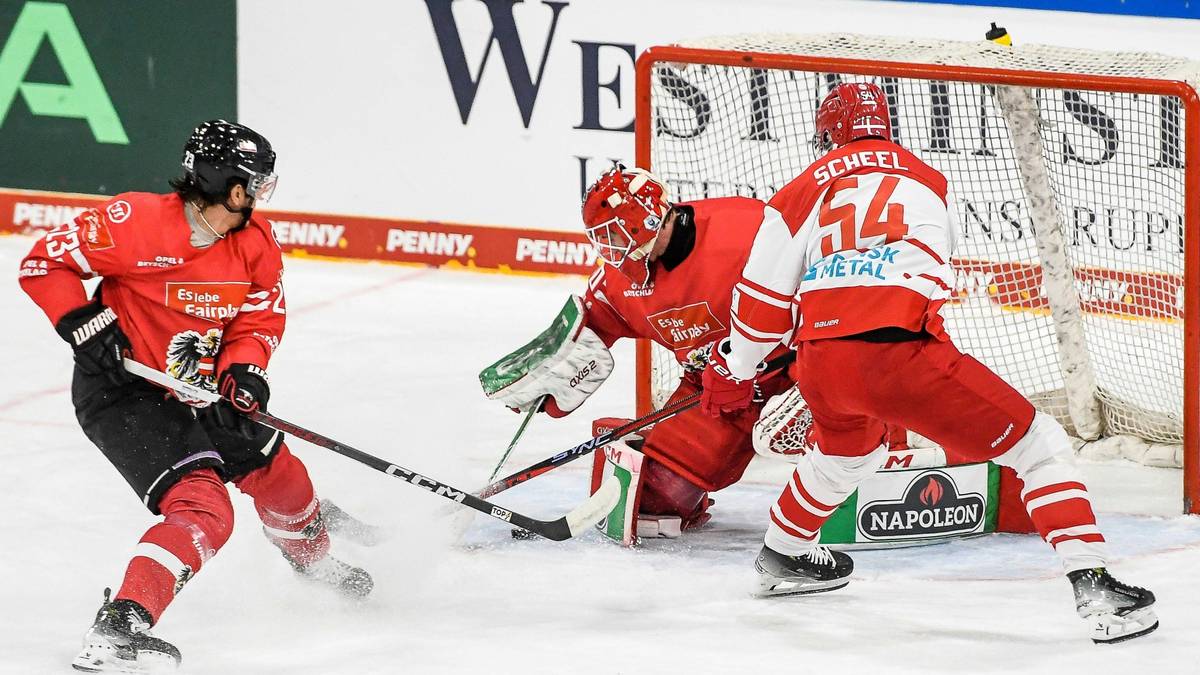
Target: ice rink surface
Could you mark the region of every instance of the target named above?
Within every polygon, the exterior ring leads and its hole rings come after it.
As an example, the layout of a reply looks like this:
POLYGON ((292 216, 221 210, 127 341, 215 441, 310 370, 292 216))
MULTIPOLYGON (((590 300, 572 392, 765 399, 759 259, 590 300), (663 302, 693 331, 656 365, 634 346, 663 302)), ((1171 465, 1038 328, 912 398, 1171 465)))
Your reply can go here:
MULTIPOLYGON (((319 493, 393 535, 383 546, 368 549, 335 542, 334 553, 373 572, 377 591, 359 605, 299 580, 263 536, 248 497, 234 497, 239 523, 229 543, 187 586, 155 630, 183 650, 183 673, 751 673, 782 669, 794 673, 1196 673, 1200 656, 1200 519, 1179 516, 1181 472, 1115 465, 1086 465, 1119 578, 1156 592, 1162 628, 1147 638, 1109 647, 1090 644, 1050 549, 1034 536, 998 535, 914 549, 857 553, 853 583, 842 591, 791 600, 754 600, 748 594, 766 513, 789 469, 754 465, 743 483, 715 495, 714 519, 704 530, 679 540, 650 542, 640 550, 623 550, 591 532, 572 542, 515 541, 504 524, 481 516, 460 542, 442 512, 445 501, 319 448, 293 441, 290 448, 307 463, 319 493)), ((460 488, 482 484, 520 420, 482 397, 475 375, 482 367, 541 331, 582 278, 531 278, 289 258, 285 263, 290 322, 271 369, 273 413, 460 488)), ((0 268, 10 273, 0 289, 6 359, 0 394, 0 673, 70 673, 69 664, 107 586, 117 587, 134 543, 154 520, 77 427, 69 400, 70 351, 16 284, 16 266, 33 241, 27 237, 0 237, 0 268)), ((632 412, 632 347, 620 346, 615 376, 579 412, 564 420, 537 419, 508 466, 518 468, 590 437, 591 418, 632 412)), ((588 461, 581 461, 497 497, 497 501, 538 517, 557 517, 585 497, 588 461)))

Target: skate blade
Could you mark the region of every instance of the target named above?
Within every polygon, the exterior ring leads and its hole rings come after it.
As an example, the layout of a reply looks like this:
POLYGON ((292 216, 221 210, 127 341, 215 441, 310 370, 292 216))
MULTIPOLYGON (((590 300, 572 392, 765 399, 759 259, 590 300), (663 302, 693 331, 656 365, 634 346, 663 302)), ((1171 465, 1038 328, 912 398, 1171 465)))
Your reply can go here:
POLYGON ((176 672, 179 663, 169 655, 156 652, 139 651, 137 661, 120 658, 107 650, 90 651, 86 649, 71 662, 74 670, 91 673, 120 673, 150 675, 176 672))
POLYGON ((1110 614, 1088 617, 1087 620, 1091 627, 1092 641, 1097 644, 1113 644, 1129 640, 1149 634, 1158 628, 1159 622, 1155 613, 1152 608, 1146 607, 1121 616, 1110 614))
POLYGON ((849 578, 843 578, 825 581, 810 580, 796 581, 771 577, 769 578, 760 578, 758 588, 751 593, 756 598, 797 596, 826 592, 835 590, 848 586, 849 578))

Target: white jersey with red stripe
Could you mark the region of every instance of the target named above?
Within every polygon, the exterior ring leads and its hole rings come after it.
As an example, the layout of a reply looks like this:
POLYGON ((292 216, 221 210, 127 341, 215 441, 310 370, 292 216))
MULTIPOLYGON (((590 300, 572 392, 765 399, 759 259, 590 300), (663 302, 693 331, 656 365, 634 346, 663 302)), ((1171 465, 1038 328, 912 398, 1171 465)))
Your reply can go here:
POLYGON ((732 303, 729 368, 736 377, 750 378, 759 362, 782 341, 798 342, 853 335, 888 326, 944 336, 939 309, 950 296, 954 283, 949 259, 957 239, 957 220, 947 198, 947 178, 899 145, 877 138, 853 142, 826 155, 783 188, 769 202, 739 283, 735 286, 732 303))

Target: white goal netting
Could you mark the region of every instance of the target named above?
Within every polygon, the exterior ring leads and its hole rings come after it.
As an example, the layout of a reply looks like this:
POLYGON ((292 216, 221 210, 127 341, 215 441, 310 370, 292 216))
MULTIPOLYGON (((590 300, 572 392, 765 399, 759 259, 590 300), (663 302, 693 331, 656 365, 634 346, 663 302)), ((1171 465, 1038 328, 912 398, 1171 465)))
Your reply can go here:
MULTIPOLYGON (((1182 464, 1184 250, 1186 200, 1184 168, 1184 106, 1177 96, 1079 88, 1069 75, 1101 75, 1200 82, 1198 64, 1157 54, 1100 52, 1033 46, 1009 48, 983 41, 958 43, 849 35, 741 35, 700 40, 679 45, 688 48, 1061 73, 1066 77, 1053 88, 1020 88, 1006 85, 914 77, 901 65, 885 76, 840 75, 834 66, 813 69, 656 62, 651 65, 650 168, 671 187, 675 201, 737 194, 766 200, 816 158, 810 145, 815 109, 829 88, 841 80, 870 80, 880 85, 889 97, 896 140, 948 176, 963 234, 954 262, 958 272, 956 294, 943 313, 956 344, 984 362, 1080 437, 1120 437, 1113 449, 1154 464, 1182 464), (1061 270, 1059 287, 1054 285, 1054 269, 1061 270)), ((669 352, 655 349, 650 383, 656 407, 671 392, 679 373, 669 352)))

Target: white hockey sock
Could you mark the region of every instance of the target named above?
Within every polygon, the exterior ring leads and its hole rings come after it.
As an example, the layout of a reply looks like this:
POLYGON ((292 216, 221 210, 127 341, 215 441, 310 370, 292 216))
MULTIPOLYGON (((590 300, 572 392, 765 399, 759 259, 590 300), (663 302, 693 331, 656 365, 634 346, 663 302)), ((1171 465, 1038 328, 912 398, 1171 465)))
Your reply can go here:
POLYGON ((788 555, 801 555, 812 549, 819 539, 820 527, 833 512, 857 487, 861 481, 879 468, 886 456, 886 445, 881 446, 863 457, 845 457, 826 455, 820 451, 807 453, 799 459, 796 469, 771 511, 771 518, 764 539, 765 544, 774 551, 788 555))
POLYGON ((1105 540, 1097 525, 1086 486, 1074 462, 1074 454, 1065 431, 1052 417, 1038 412, 1025 436, 1007 452, 994 460, 998 464, 1012 467, 1024 483, 1021 497, 1038 532, 1055 550, 1061 559, 1066 572, 1105 566, 1107 555, 1105 540))

